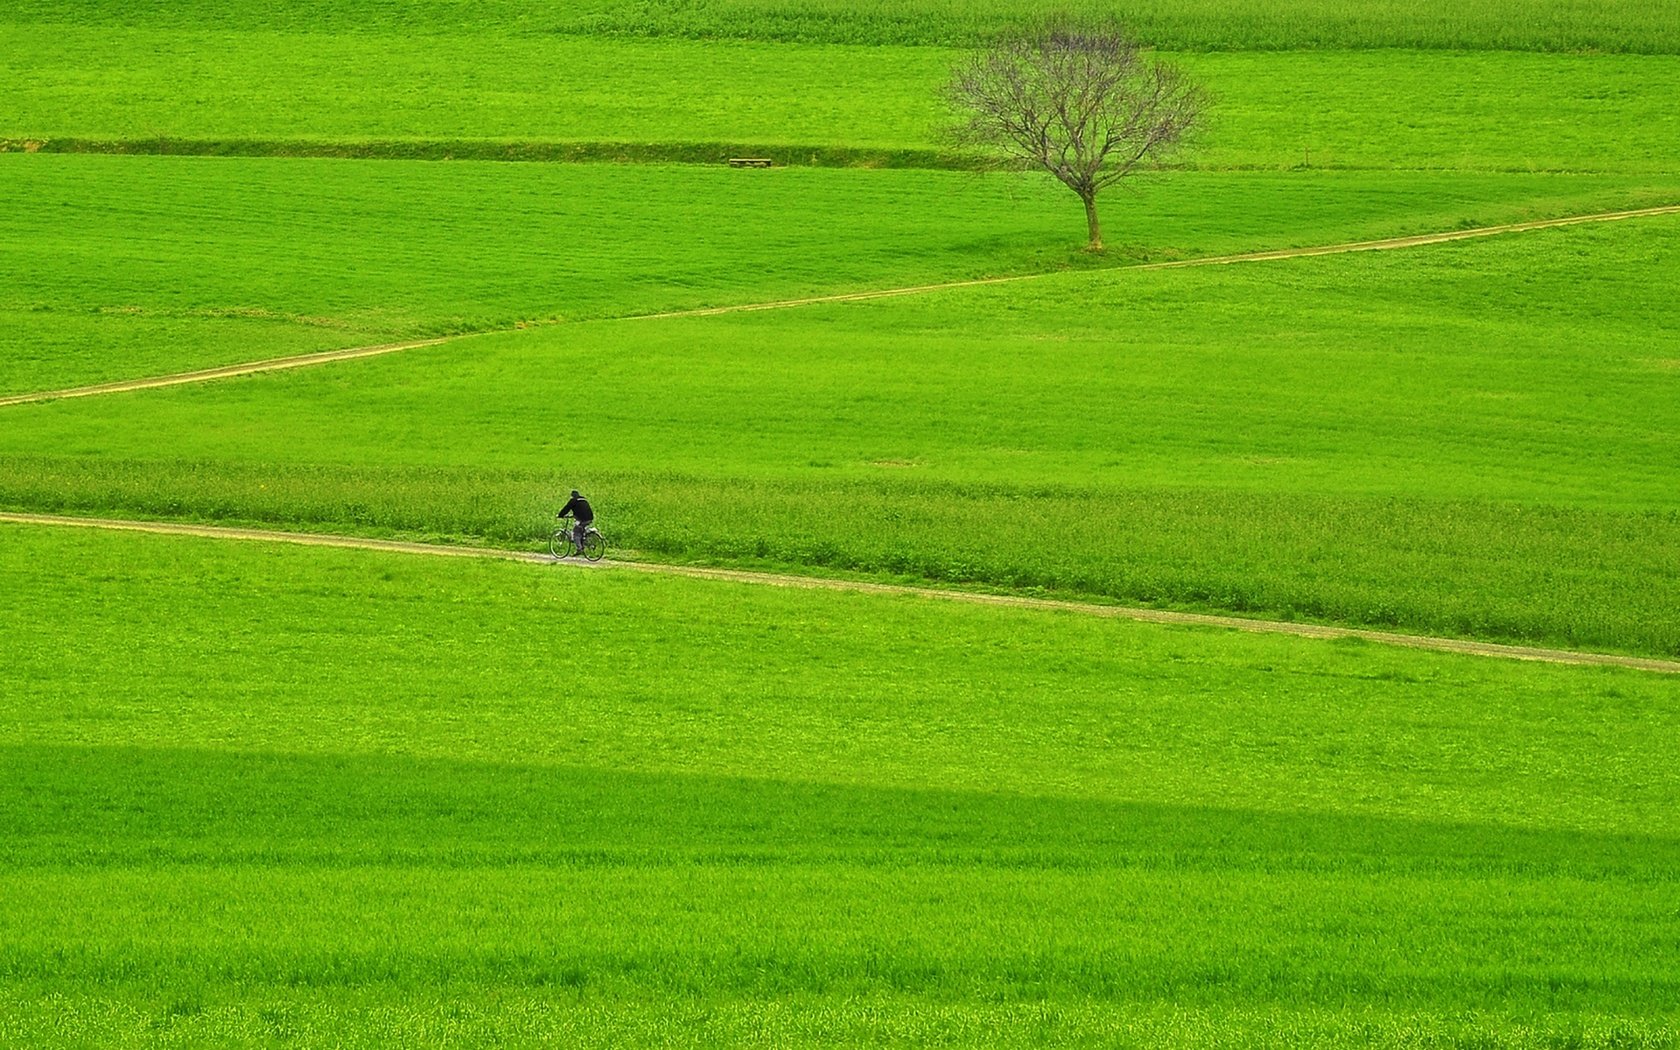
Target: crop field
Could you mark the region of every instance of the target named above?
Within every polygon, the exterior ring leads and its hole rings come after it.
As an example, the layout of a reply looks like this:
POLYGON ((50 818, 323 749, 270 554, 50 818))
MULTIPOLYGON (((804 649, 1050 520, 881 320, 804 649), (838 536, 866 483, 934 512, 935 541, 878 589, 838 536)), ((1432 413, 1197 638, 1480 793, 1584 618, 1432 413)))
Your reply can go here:
POLYGON ((1680 1047, 1680 674, 1680 547, 1680 7, 1673 1, 1137 0, 1120 13, 1213 95, 1195 150, 1103 198, 1107 251, 1084 252, 1078 200, 1040 173, 999 169, 949 143, 938 89, 965 50, 1048 9, 1040 0, 320 1, 0 2, 0 513, 0 608, 0 1046, 691 1046, 1680 1047), (1186 611, 1604 654, 1620 667, 1534 662, 1094 615, 1097 606, 1186 611), (594 569, 483 555, 541 550, 571 487, 593 499, 613 549, 594 569), (96 393, 83 388, 297 355, 402 344, 380 355, 96 393), (63 526, 31 515, 249 526, 268 541, 63 526), (425 544, 407 551, 274 543, 279 530, 425 544), (732 170, 728 156, 768 156, 770 170, 732 170))
POLYGON ((559 1037, 604 1043, 781 1042, 815 1037, 930 1042, 996 1039, 1219 1043, 1232 1019, 1275 1042, 1313 1036, 1403 1045, 1423 1029, 1656 1045, 1680 960, 1667 919, 1678 905, 1672 684, 1640 672, 1551 668, 1304 641, 1176 632, 1069 617, 479 563, 418 564, 400 555, 270 549, 0 526, 13 666, 23 680, 0 722, 8 764, 1 955, 12 1035, 146 1028, 148 1038, 442 1039, 559 1037))

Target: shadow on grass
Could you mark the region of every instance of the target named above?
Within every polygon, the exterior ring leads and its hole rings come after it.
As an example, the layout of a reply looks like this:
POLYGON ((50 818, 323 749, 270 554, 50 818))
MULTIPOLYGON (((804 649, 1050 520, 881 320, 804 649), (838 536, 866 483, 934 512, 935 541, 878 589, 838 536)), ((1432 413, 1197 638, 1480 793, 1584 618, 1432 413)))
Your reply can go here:
POLYGON ((1663 915, 1673 911, 1680 846, 1675 840, 1316 814, 1294 814, 409 758, 232 754, 206 751, 14 745, 0 749, 0 893, 16 943, 0 946, 0 984, 60 995, 100 989, 165 1000, 183 985, 230 999, 280 988, 335 997, 360 989, 477 996, 543 989, 612 1004, 637 999, 913 996, 931 1002, 1243 1005, 1367 1010, 1493 1010, 1521 1017, 1568 1009, 1653 1017, 1680 998, 1680 961, 1663 915))
POLYGON ((1316 872, 1666 881, 1680 868, 1680 842, 1675 839, 1318 813, 1283 813, 1144 803, 984 794, 389 756, 250 754, 195 750, 13 745, 0 748, 0 867, 93 867, 128 864, 257 862, 314 866, 409 863, 432 867, 535 864, 558 866, 709 862, 762 865, 838 862, 862 865, 916 863, 1080 870, 1129 868, 1207 872, 1316 872))

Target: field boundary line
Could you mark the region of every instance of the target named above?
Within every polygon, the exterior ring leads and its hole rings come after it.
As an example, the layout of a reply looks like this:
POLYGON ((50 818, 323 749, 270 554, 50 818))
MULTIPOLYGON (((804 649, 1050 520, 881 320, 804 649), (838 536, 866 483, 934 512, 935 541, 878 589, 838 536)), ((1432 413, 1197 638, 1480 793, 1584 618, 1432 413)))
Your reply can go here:
MULTIPOLYGON (((1391 238, 1148 263, 1079 272, 1108 274, 1242 264, 1348 253, 1404 249, 1535 230, 1680 213, 1680 204, 1676 204, 1391 238)), ((518 330, 511 327, 479 330, 426 339, 349 348, 241 363, 180 373, 40 392, 0 395, 0 407, 173 386, 363 358, 432 346, 462 339, 518 330)), ((890 298, 1043 279, 1075 272, 1062 270, 981 278, 810 297, 599 318, 589 323, 663 320, 704 317, 890 298)))
POLYGON ((538 552, 239 527, 0 511, 0 523, 76 527, 427 555, 566 565, 579 571, 627 571, 758 585, 930 599, 981 605, 1070 613, 1164 625, 1216 628, 1329 640, 1354 639, 1388 645, 1460 654, 1559 664, 1609 666, 1680 675, 1680 661, 1486 642, 1367 629, 1090 603, 1076 601, 749 570, 611 560, 592 565, 574 562, 557 563, 551 556, 538 552))

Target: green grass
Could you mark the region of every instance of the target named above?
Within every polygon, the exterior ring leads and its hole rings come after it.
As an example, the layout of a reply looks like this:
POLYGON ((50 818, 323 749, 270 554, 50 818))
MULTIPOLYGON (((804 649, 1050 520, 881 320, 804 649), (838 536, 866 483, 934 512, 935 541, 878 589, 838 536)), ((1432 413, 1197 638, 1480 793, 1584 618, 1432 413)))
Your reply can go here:
MULTIPOLYGON (((593 144, 591 154, 612 157, 612 142, 675 159, 718 161, 729 155, 766 153, 784 162, 937 164, 943 113, 937 95, 957 52, 942 49, 594 39, 570 37, 304 35, 41 26, 10 29, 11 47, 0 48, 0 73, 17 85, 0 120, 0 139, 64 139, 118 141, 123 149, 212 148, 232 152, 338 149, 351 155, 374 148, 393 155, 511 148, 549 156, 563 144, 593 144)), ((1208 129, 1188 162, 1211 168, 1343 167, 1675 172, 1680 120, 1670 102, 1680 91, 1680 62, 1669 56, 1386 52, 1244 53, 1180 56, 1216 97, 1208 129)))
POLYGON ((3 526, 0 620, 11 654, 0 738, 10 776, 0 780, 0 985, 7 1036, 30 1043, 302 1040, 357 1045, 403 1030, 467 1042, 543 1034, 586 1042, 974 1041, 1094 1044, 1284 1045, 1306 1033, 1334 1042, 1673 1045, 1675 973, 1676 774, 1665 747, 1677 728, 1668 680, 1635 672, 1549 667, 1313 641, 1145 626, 1055 614, 514 565, 3 526))
POLYGON ((1119 7, 1088 0, 1057 4, 1038 0, 916 0, 908 3, 879 0, 716 0, 686 3, 669 0, 586 0, 558 7, 508 0, 464 4, 447 0, 316 0, 262 8, 224 0, 178 3, 95 0, 68 7, 43 0, 10 0, 0 11, 0 21, 63 26, 198 28, 208 27, 328 34, 353 33, 542 35, 565 34, 693 37, 864 44, 967 45, 984 39, 1001 27, 1049 10, 1118 14, 1154 45, 1195 50, 1416 47, 1462 49, 1680 52, 1680 10, 1672 0, 1475 0, 1471 4, 1434 0, 1290 0, 1268 3, 1252 0, 1132 0, 1119 7))
MULTIPOLYGON (((0 392, 44 390, 320 349, 558 319, 570 320, 1099 264, 1081 251, 1084 217, 1073 195, 1034 177, 910 171, 731 171, 685 167, 0 155, 0 191, 13 205, 0 215, 0 265, 14 276, 0 292, 0 392)), ((1365 173, 1277 173, 1240 178, 1187 172, 1106 203, 1113 263, 1396 235, 1680 199, 1680 183, 1638 178, 1365 173)))
POLYGON ((600 504, 620 545, 667 557, 765 560, 1495 637, 1672 654, 1680 651, 1674 460, 1674 323, 1667 306, 1680 223, 1662 218, 1394 252, 1187 270, 1063 275, 1034 282, 856 304, 700 319, 594 322, 470 340, 372 361, 196 388, 13 408, 0 439, 0 501, 14 507, 233 519, 538 542, 555 493, 581 483, 600 504))
POLYGON ((575 31, 859 43, 970 44, 986 41, 1000 26, 1030 20, 1048 10, 1100 16, 1118 15, 1151 45, 1192 50, 1259 50, 1412 47, 1462 49, 1674 52, 1680 50, 1679 9, 1672 0, 1641 4, 1620 0, 1486 0, 1454 5, 1441 0, 1406 3, 1389 0, 1288 0, 1280 4, 1248 0, 1132 0, 1120 5, 1091 0, 981 0, 917 0, 911 4, 873 0, 722 0, 700 5, 646 5, 607 0, 595 15, 578 17, 575 31))
POLYGON ((327 350, 366 341, 336 325, 312 324, 305 320, 264 317, 256 309, 246 308, 256 316, 240 316, 236 307, 231 314, 214 307, 176 313, 151 313, 138 305, 51 305, 38 301, 32 304, 0 306, 0 394, 47 390, 158 373, 327 350))
MULTIPOLYGON (((1612 512, 1484 501, 1112 486, 1093 489, 901 481, 883 467, 879 480, 788 482, 594 469, 401 468, 145 459, 0 455, 0 505, 57 512, 230 522, 458 542, 466 538, 522 549, 543 548, 559 496, 576 484, 595 494, 618 556, 756 566, 816 573, 859 572, 897 579, 1032 590, 1205 610, 1406 629, 1414 632, 1680 656, 1672 595, 1679 524, 1672 511, 1612 512)), ((413 432, 393 426, 394 443, 413 432)))
MULTIPOLYGON (((308 0, 294 4, 0 1, 0 394, 442 333, 511 329, 379 360, 173 390, 0 409, 0 506, 539 545, 565 488, 587 488, 619 550, 642 558, 774 566, 1680 656, 1680 504, 1674 496, 1680 223, 1649 220, 1398 253, 1216 269, 1120 273, 1120 264, 1404 234, 1680 200, 1680 7, 1623 0, 1133 0, 1122 13, 1209 84, 1218 102, 1193 167, 1106 200, 1110 255, 1091 259, 1072 197, 1026 175, 972 175, 939 148, 935 91, 958 48, 1041 8, 1040 0, 578 0, 308 0), (862 304, 678 321, 624 315, 1037 270, 1069 271, 1029 283, 862 304), (798 167, 723 171, 742 152, 798 167)), ((1672 676, 1510 662, 855 593, 760 588, 619 572, 0 524, 0 1046, 851 1045, 1680 1047, 1680 795, 1672 676)))

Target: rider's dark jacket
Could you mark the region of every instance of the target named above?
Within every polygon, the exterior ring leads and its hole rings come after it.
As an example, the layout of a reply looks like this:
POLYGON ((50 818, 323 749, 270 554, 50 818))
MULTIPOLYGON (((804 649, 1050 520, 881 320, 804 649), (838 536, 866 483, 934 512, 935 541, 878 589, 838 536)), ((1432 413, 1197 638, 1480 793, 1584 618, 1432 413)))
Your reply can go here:
POLYGON ((580 495, 571 498, 558 514, 563 517, 569 515, 574 516, 579 523, 586 525, 593 521, 594 515, 592 508, 587 500, 580 495))

